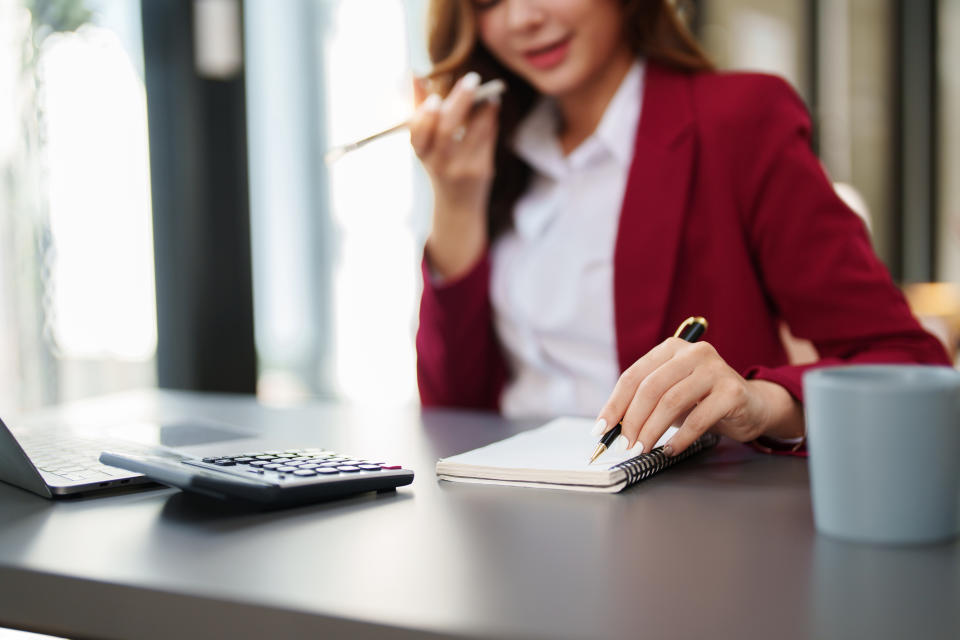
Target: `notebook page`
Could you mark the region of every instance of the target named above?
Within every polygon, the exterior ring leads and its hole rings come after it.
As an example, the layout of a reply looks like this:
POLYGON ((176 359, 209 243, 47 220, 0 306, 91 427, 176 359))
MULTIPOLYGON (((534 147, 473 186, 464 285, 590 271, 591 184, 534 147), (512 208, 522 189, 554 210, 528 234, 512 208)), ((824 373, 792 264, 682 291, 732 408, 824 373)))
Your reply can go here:
MULTIPOLYGON (((538 470, 575 471, 604 471, 635 456, 635 454, 605 452, 592 465, 588 462, 600 438, 590 434, 594 421, 582 418, 558 418, 540 427, 474 450, 444 459, 445 464, 467 465, 481 467, 538 470)), ((677 431, 676 427, 671 427, 658 442, 656 446, 664 444, 677 431)))

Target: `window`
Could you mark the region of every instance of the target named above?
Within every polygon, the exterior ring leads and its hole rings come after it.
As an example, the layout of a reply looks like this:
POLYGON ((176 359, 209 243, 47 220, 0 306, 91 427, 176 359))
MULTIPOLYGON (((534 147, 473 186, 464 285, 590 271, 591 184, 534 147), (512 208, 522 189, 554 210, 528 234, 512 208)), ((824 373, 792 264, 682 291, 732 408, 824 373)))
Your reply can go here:
POLYGON ((939 263, 937 272, 939 280, 960 283, 960 182, 956 179, 960 172, 960 126, 955 115, 960 112, 960 70, 953 62, 960 59, 960 42, 956 36, 960 33, 960 3, 955 0, 939 0, 938 64, 939 126, 939 169, 938 184, 939 224, 938 251, 939 263))
POLYGON ((140 33, 139 3, 121 0, 49 1, 0 1, 0 167, 6 179, 0 182, 0 340, 0 407, 22 409, 108 391, 154 384, 156 333, 146 113, 140 33))
POLYGON ((327 166, 322 156, 329 147, 363 137, 407 118, 413 109, 411 60, 418 60, 420 13, 418 3, 399 0, 338 0, 286 4, 282 12, 268 0, 246 0, 245 10, 255 321, 259 366, 258 395, 266 401, 287 402, 313 396, 333 396, 351 400, 371 400, 395 406, 416 401, 414 335, 420 281, 419 255, 428 220, 429 189, 404 132, 382 139, 327 166))

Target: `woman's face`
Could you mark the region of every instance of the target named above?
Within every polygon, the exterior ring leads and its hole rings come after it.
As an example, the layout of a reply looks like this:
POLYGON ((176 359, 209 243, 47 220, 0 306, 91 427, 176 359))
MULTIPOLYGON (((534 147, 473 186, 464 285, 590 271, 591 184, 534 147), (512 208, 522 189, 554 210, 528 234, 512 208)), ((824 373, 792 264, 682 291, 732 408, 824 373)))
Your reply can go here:
POLYGON ((588 88, 601 76, 613 68, 619 68, 625 60, 633 60, 624 35, 622 2, 618 0, 473 0, 477 13, 479 37, 491 53, 508 68, 526 80, 543 94, 560 97, 588 88))

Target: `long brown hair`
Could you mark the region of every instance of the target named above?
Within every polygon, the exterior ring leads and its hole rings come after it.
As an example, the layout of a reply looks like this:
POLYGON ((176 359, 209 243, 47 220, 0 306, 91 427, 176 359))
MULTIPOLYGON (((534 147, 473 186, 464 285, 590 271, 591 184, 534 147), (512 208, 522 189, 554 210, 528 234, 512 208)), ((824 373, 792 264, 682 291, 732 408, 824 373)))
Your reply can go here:
MULTIPOLYGON (((490 241, 512 226, 513 206, 529 184, 532 170, 511 150, 510 141, 516 128, 535 103, 538 93, 531 85, 502 65, 477 38, 476 13, 473 0, 431 0, 428 13, 428 50, 433 66, 430 76, 432 91, 445 95, 460 76, 474 70, 485 80, 501 77, 509 87, 502 102, 495 161, 496 171, 491 191, 488 228, 490 241)), ((713 65, 688 30, 679 16, 672 0, 621 0, 624 11, 624 32, 628 43, 636 55, 669 67, 689 73, 713 70, 713 65)))

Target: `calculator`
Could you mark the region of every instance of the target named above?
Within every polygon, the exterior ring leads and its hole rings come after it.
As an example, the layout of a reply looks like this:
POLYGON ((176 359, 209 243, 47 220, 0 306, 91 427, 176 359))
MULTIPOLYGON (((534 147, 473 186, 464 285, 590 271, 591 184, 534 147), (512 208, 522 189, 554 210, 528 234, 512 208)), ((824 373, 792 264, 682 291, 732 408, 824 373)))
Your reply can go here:
POLYGON ((321 448, 301 448, 278 451, 258 451, 227 455, 196 458, 179 455, 145 455, 104 451, 100 456, 101 463, 140 473, 159 483, 225 500, 232 499, 268 505, 282 506, 321 501, 369 491, 385 492, 412 483, 414 471, 387 462, 349 456, 321 448))

